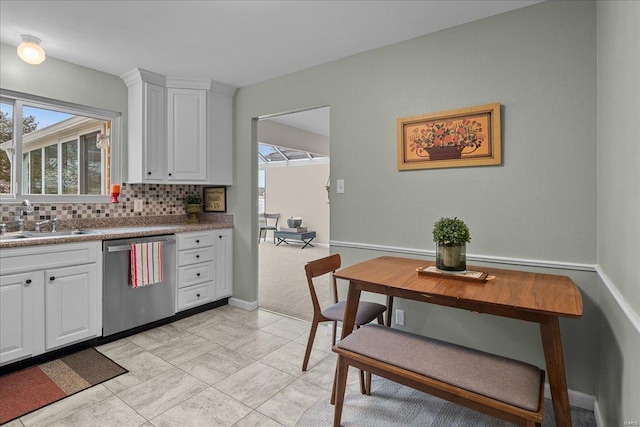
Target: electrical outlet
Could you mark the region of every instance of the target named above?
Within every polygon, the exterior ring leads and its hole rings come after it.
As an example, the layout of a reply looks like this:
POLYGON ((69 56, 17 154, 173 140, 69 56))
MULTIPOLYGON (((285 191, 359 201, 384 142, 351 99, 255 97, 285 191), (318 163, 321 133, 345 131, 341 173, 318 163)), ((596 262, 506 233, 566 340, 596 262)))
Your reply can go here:
POLYGON ((396 325, 403 326, 405 326, 405 312, 404 310, 396 309, 395 314, 395 321, 396 325))
POLYGON ((338 194, 343 194, 345 191, 345 184, 344 179, 339 179, 335 182, 337 182, 337 186, 336 191, 338 194))
POLYGON ((134 212, 142 212, 143 210, 143 200, 141 199, 135 199, 134 202, 134 212))

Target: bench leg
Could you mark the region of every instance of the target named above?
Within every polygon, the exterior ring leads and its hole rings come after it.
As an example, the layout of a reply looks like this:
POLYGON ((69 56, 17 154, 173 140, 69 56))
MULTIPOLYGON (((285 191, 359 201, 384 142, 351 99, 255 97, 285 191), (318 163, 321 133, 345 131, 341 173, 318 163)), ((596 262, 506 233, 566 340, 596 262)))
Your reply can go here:
POLYGON ((335 403, 334 414, 334 427, 339 427, 340 425, 347 379, 348 370, 349 366, 344 361, 342 357, 338 356, 336 375, 334 382, 334 393, 332 393, 332 403, 335 403))

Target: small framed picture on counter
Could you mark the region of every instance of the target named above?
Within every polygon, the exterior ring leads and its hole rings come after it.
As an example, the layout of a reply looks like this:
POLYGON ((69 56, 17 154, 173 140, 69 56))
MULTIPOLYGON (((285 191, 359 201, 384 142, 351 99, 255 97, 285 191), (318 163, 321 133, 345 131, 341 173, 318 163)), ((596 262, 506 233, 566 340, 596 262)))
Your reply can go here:
POLYGON ((219 212, 226 213, 226 187, 222 186, 220 187, 203 187, 204 212, 219 212))

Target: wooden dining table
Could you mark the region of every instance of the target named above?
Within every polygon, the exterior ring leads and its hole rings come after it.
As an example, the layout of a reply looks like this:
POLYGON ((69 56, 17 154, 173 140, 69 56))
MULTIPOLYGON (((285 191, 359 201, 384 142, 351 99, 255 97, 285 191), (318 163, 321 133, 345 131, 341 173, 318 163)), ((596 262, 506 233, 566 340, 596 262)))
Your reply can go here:
POLYGON ((527 321, 539 323, 546 366, 557 427, 572 426, 571 420, 559 321, 559 317, 578 318, 583 314, 582 297, 576 285, 569 277, 520 271, 468 266, 468 270, 482 271, 488 273, 488 280, 482 282, 466 281, 447 275, 434 276, 419 274, 418 270, 435 264, 424 260, 384 256, 355 264, 334 273, 335 278, 349 280, 342 334, 343 339, 353 331, 361 290, 385 295, 389 298, 402 298, 527 321))

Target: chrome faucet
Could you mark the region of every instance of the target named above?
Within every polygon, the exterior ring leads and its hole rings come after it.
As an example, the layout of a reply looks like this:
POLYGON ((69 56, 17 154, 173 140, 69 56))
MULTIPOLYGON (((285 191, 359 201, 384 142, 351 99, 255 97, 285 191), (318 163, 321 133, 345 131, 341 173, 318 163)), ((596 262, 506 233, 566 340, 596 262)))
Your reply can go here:
POLYGON ((42 221, 36 222, 35 227, 35 232, 40 232, 42 231, 41 228, 42 225, 48 224, 52 221, 48 220, 44 220, 42 221))
POLYGON ((33 208, 31 204, 28 200, 25 199, 22 203, 21 206, 20 216, 18 220, 19 227, 21 232, 25 231, 24 230, 24 217, 29 214, 33 212, 33 208))

